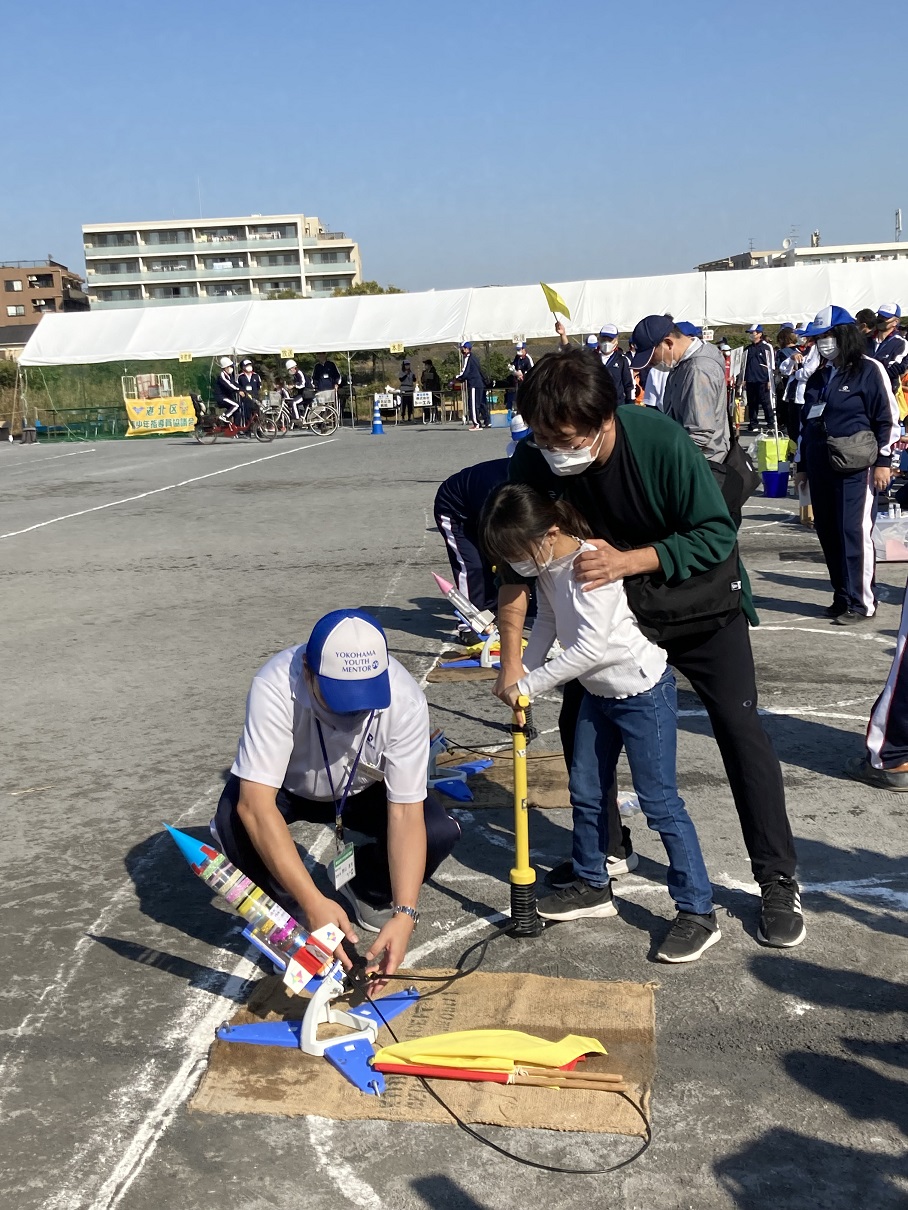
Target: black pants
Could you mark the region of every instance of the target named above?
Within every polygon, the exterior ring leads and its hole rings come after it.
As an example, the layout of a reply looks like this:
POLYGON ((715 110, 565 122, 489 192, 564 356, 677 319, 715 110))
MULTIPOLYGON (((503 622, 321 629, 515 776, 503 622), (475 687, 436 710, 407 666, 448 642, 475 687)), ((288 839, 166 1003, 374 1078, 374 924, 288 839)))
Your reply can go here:
MULTIPOLYGON (((741 613, 725 628, 663 644, 670 664, 687 677, 707 711, 721 753, 755 880, 761 883, 780 877, 794 877, 797 862, 790 825, 787 817, 780 764, 757 712, 757 688, 747 620, 741 613)), ((573 734, 583 690, 575 681, 580 693, 566 692, 559 721, 563 742, 566 728, 573 734), (573 721, 567 711, 573 706, 573 721)), ((610 836, 615 825, 610 810, 609 817, 610 836)))
MULTIPOLYGON (((387 846, 387 801, 384 785, 376 784, 349 798, 344 815, 345 826, 374 838, 373 843, 356 847, 356 873, 351 884, 358 897, 374 906, 387 906, 391 901, 392 895, 387 846)), ((276 881, 254 847, 237 811, 240 786, 239 779, 232 775, 228 779, 219 801, 215 817, 217 830, 228 859, 286 910, 295 916, 300 910, 299 906, 276 881)), ((460 827, 447 813, 437 798, 430 793, 424 807, 427 842, 425 882, 453 849, 460 835, 460 827)), ((278 810, 287 822, 302 821, 321 823, 334 827, 334 803, 308 800, 283 789, 277 791, 276 802, 278 810)))
POLYGON ((401 420, 412 420, 414 413, 414 396, 412 392, 407 392, 401 391, 400 397, 401 409, 401 420))
POLYGON ((752 429, 758 426, 759 413, 762 407, 767 427, 773 429, 774 421, 774 414, 771 393, 771 387, 769 383, 753 383, 747 382, 745 386, 749 424, 752 429))

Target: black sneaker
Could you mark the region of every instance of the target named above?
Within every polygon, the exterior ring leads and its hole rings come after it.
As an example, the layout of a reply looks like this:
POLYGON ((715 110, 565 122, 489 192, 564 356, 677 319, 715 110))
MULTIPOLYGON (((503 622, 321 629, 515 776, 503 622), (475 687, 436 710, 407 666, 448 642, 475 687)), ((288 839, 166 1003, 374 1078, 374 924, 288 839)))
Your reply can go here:
POLYGON ((832 624, 839 626, 850 626, 862 623, 868 621, 868 615, 849 610, 845 610, 833 618, 832 624))
POLYGON ((847 612, 847 607, 845 604, 834 601, 832 604, 823 610, 823 615, 830 618, 836 618, 847 612))
MULTIPOLYGON (((544 881, 547 886, 556 889, 562 889, 569 886, 577 880, 572 861, 568 860, 563 862, 544 875, 544 881)), ((606 870, 610 878, 627 874, 637 867, 639 860, 638 856, 631 848, 625 857, 609 856, 606 861, 606 870)))
POLYGON ((667 935, 654 955, 658 961, 674 964, 696 961, 704 951, 716 943, 722 937, 714 910, 707 915, 700 915, 679 911, 667 935))
POLYGON ((571 884, 545 897, 537 903, 537 910, 540 917, 547 920, 565 921, 583 918, 603 918, 617 915, 611 888, 609 884, 602 888, 595 888, 583 881, 575 879, 571 884))
POLYGON ((846 765, 844 771, 850 777, 874 787, 897 792, 908 792, 908 771, 901 770, 893 771, 882 769, 878 769, 869 764, 864 756, 859 756, 851 759, 846 765))
POLYGON ((778 948, 789 948, 800 944, 807 934, 803 919, 798 884, 794 879, 782 877, 761 885, 762 908, 757 937, 762 944, 778 948))

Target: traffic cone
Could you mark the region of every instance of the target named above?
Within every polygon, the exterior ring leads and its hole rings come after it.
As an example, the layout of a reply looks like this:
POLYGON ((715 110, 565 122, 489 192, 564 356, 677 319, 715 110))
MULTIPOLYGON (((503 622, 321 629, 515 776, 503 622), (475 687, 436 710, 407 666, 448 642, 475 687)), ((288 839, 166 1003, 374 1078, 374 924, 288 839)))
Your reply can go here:
POLYGON ((384 431, 380 413, 380 406, 377 398, 374 402, 372 426, 372 435, 384 435, 384 431))

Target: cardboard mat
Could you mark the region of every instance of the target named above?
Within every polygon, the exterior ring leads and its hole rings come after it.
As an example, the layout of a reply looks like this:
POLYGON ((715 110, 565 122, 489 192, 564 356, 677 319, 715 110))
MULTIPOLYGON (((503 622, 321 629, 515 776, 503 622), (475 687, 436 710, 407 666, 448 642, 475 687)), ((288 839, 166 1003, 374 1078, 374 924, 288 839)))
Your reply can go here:
MULTIPOLYGON (((654 985, 623 982, 592 982, 525 974, 475 972, 450 985, 417 983, 425 998, 392 1023, 401 1041, 456 1030, 493 1027, 520 1030, 554 1041, 569 1033, 600 1038, 610 1054, 585 1060, 584 1069, 621 1073, 632 1097, 649 1119, 651 1086, 655 1067, 654 1030, 654 985)), ((215 1041, 211 1049, 207 1071, 190 1105, 193 1110, 219 1114, 317 1115, 337 1120, 375 1119, 406 1122, 451 1123, 451 1119, 413 1077, 388 1075, 386 1093, 379 1098, 360 1093, 325 1061, 294 1050, 215 1041)), ((643 1123, 633 1107, 615 1093, 432 1080, 432 1084, 462 1119, 470 1123, 567 1131, 644 1135, 643 1123)), ((300 1019, 306 999, 290 995, 275 976, 257 983, 248 1007, 231 1019, 232 1025, 262 1019, 300 1019)), ((379 1046, 392 1042, 388 1030, 381 1030, 379 1046)), ((425 970, 421 974, 453 973, 425 970)))
MULTIPOLYGON (((532 808, 570 808, 567 772, 561 752, 536 759, 536 750, 541 754, 544 750, 531 748, 528 757, 528 805, 532 808)), ((492 767, 469 778, 468 784, 474 795, 474 802, 462 804, 468 809, 479 808, 513 808, 513 757, 508 753, 504 756, 496 756, 492 767)), ((471 753, 458 750, 437 765, 442 775, 445 763, 455 764, 476 759, 471 753)), ((444 799, 446 806, 452 805, 450 800, 444 799)))

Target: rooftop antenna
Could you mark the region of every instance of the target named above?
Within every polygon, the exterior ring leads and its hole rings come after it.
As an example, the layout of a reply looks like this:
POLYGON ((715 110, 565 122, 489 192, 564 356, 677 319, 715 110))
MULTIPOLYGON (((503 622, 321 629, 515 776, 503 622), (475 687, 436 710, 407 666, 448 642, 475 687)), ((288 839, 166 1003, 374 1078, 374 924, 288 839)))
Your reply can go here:
POLYGON ((754 238, 750 236, 749 241, 749 250, 752 254, 754 247, 754 238))
POLYGON ((895 242, 900 242, 902 229, 902 213, 901 208, 897 208, 895 212, 895 242))

